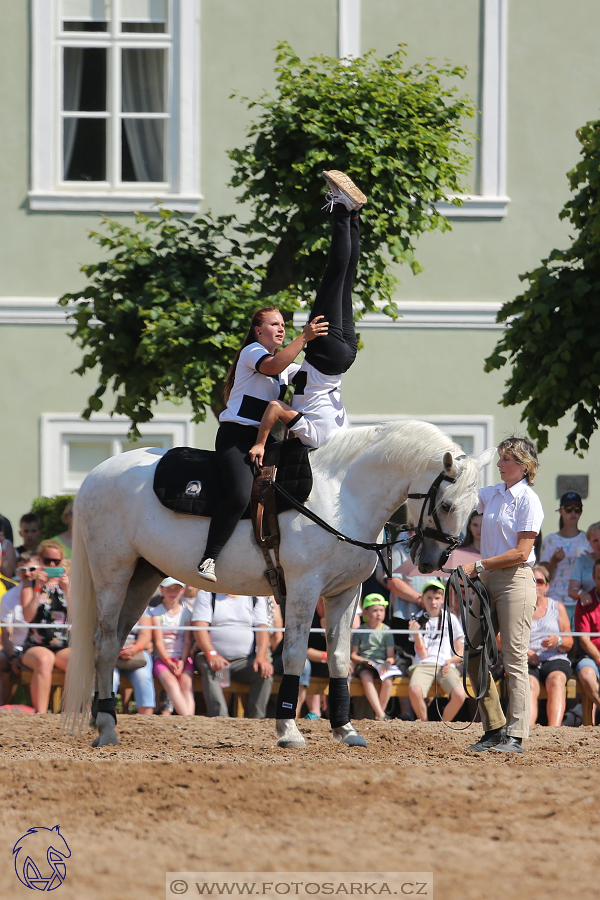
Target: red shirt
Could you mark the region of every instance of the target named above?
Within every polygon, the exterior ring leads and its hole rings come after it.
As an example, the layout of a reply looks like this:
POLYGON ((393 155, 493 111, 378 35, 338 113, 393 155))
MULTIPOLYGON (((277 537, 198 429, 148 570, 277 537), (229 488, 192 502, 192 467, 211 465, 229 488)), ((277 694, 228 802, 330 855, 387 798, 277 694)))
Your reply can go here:
MULTIPOLYGON (((590 596, 592 600, 591 604, 584 607, 579 599, 576 605, 575 612, 575 632, 600 632, 600 600, 594 587, 590 592, 590 596)), ((600 637, 593 637, 589 639, 600 652, 600 637)))

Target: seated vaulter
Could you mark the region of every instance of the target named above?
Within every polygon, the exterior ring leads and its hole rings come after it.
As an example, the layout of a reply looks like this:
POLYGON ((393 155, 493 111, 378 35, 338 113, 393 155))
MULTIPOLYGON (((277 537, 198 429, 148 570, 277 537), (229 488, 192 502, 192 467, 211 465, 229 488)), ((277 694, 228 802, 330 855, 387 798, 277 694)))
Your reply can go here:
POLYGON ((216 582, 215 563, 222 549, 233 533, 250 500, 253 481, 253 468, 248 452, 256 442, 261 418, 270 401, 280 396, 299 367, 290 365, 308 342, 327 333, 327 323, 322 316, 313 317, 301 334, 282 349, 285 332, 284 318, 276 307, 268 307, 255 312, 247 335, 231 366, 226 381, 224 395, 227 405, 219 417, 220 423, 215 442, 216 456, 225 494, 212 516, 205 549, 197 571, 207 581, 216 582))
POLYGON ((322 173, 330 188, 326 196, 332 212, 332 236, 328 261, 309 319, 309 324, 323 317, 328 320, 328 333, 319 340, 306 345, 304 360, 293 378, 295 391, 291 407, 277 398, 270 401, 262 417, 257 439, 249 454, 251 461, 262 464, 266 440, 274 424, 280 419, 306 446, 317 448, 327 442, 337 431, 348 427, 347 416, 341 399, 341 377, 354 362, 357 351, 357 341, 354 325, 352 302, 352 286, 358 262, 360 245, 359 228, 359 210, 366 201, 366 197, 345 174, 337 170, 322 173))

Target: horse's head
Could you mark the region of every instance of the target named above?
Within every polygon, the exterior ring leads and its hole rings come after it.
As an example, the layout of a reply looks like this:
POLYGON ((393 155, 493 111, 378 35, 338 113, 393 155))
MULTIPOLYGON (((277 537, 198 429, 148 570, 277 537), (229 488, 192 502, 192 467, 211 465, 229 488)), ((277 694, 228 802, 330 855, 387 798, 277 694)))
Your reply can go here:
POLYGON ((425 574, 441 569, 445 564, 451 552, 460 542, 460 534, 470 513, 478 505, 478 474, 492 459, 496 449, 490 448, 477 458, 445 452, 443 458, 442 466, 436 470, 430 467, 411 483, 408 504, 410 521, 415 524, 415 535, 411 542, 411 558, 421 573, 425 574))

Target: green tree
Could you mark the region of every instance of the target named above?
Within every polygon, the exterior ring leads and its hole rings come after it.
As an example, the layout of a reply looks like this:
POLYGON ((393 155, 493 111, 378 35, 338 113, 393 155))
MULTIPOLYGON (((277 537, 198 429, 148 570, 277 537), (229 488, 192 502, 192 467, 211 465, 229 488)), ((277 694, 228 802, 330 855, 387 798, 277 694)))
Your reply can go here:
POLYGON ((329 241, 329 222, 319 209, 317 192, 323 168, 346 170, 370 197, 363 214, 361 264, 355 285, 357 317, 378 307, 394 318, 399 313, 391 298, 398 283, 389 263, 407 263, 415 274, 421 270, 414 253, 414 240, 425 231, 449 229, 449 223, 432 204, 460 190, 460 178, 469 168, 464 120, 475 113, 469 100, 459 95, 453 80, 465 76, 460 67, 406 66, 404 47, 380 60, 371 53, 351 62, 319 56, 302 63, 287 43, 278 45, 276 94, 245 101, 258 115, 249 130, 246 146, 228 152, 234 166, 232 183, 244 208, 244 219, 200 217, 190 222, 164 209, 159 220, 138 215, 135 229, 106 219, 107 233, 91 233, 110 258, 105 262, 81 267, 91 282, 82 292, 62 296, 60 303, 76 302, 74 338, 85 352, 78 374, 99 366, 99 386, 83 415, 102 409, 107 386, 116 393, 113 411, 130 417, 133 432, 152 417, 152 408, 160 397, 178 402, 189 396, 196 422, 205 418, 207 406, 217 413, 222 409, 221 386, 232 357, 242 342, 252 310, 261 305, 279 305, 288 322, 301 303, 310 301, 324 269, 329 241))
POLYGON ((557 426, 563 417, 572 410, 574 427, 567 437, 566 447, 581 456, 589 449, 589 440, 597 427, 600 414, 600 352, 597 324, 600 318, 600 121, 591 121, 577 131, 577 136, 582 146, 580 163, 567 174, 573 195, 558 216, 569 221, 577 233, 569 249, 552 251, 539 268, 519 277, 529 282, 529 289, 502 307, 498 314, 498 321, 508 323, 505 332, 485 364, 486 371, 499 369, 509 362, 512 368, 502 400, 504 407, 525 403, 521 418, 541 451, 548 445, 548 428, 557 426))

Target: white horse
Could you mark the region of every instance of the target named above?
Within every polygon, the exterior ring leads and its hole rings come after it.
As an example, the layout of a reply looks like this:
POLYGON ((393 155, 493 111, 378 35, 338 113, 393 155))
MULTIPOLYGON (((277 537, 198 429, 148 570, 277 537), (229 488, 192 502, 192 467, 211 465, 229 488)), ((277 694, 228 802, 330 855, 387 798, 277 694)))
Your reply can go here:
MULTIPOLYGON (((208 586, 197 574, 196 565, 207 534, 209 520, 171 512, 160 504, 152 489, 155 469, 161 450, 143 448, 104 461, 85 478, 76 500, 70 599, 71 651, 65 694, 65 711, 69 727, 82 726, 89 709, 95 677, 97 704, 95 719, 99 734, 92 745, 117 744, 112 683, 114 665, 124 641, 165 574, 201 589, 208 586)), ((466 457, 448 436, 432 425, 417 420, 344 430, 310 455, 315 483, 306 506, 342 533, 364 542, 375 542, 389 516, 412 494, 426 494, 438 475, 449 476, 436 487, 434 501, 426 506, 416 499, 409 500, 410 519, 417 523, 423 507, 422 527, 425 534, 413 555, 422 573, 433 571, 444 561, 448 545, 437 539, 440 528, 448 535, 457 536, 477 501, 478 473, 490 460, 490 450, 477 459, 466 457)), ((340 541, 294 509, 280 515, 281 557, 287 588, 284 670, 276 720, 279 747, 305 747, 305 742, 294 722, 299 677, 305 663, 309 630, 319 595, 325 598, 327 651, 330 676, 330 711, 332 730, 345 744, 366 746, 350 722, 348 687, 351 626, 359 595, 359 585, 375 570, 376 553, 340 541)), ((250 521, 241 521, 218 559, 215 591, 256 596, 270 592, 263 556, 254 539, 250 521)))

